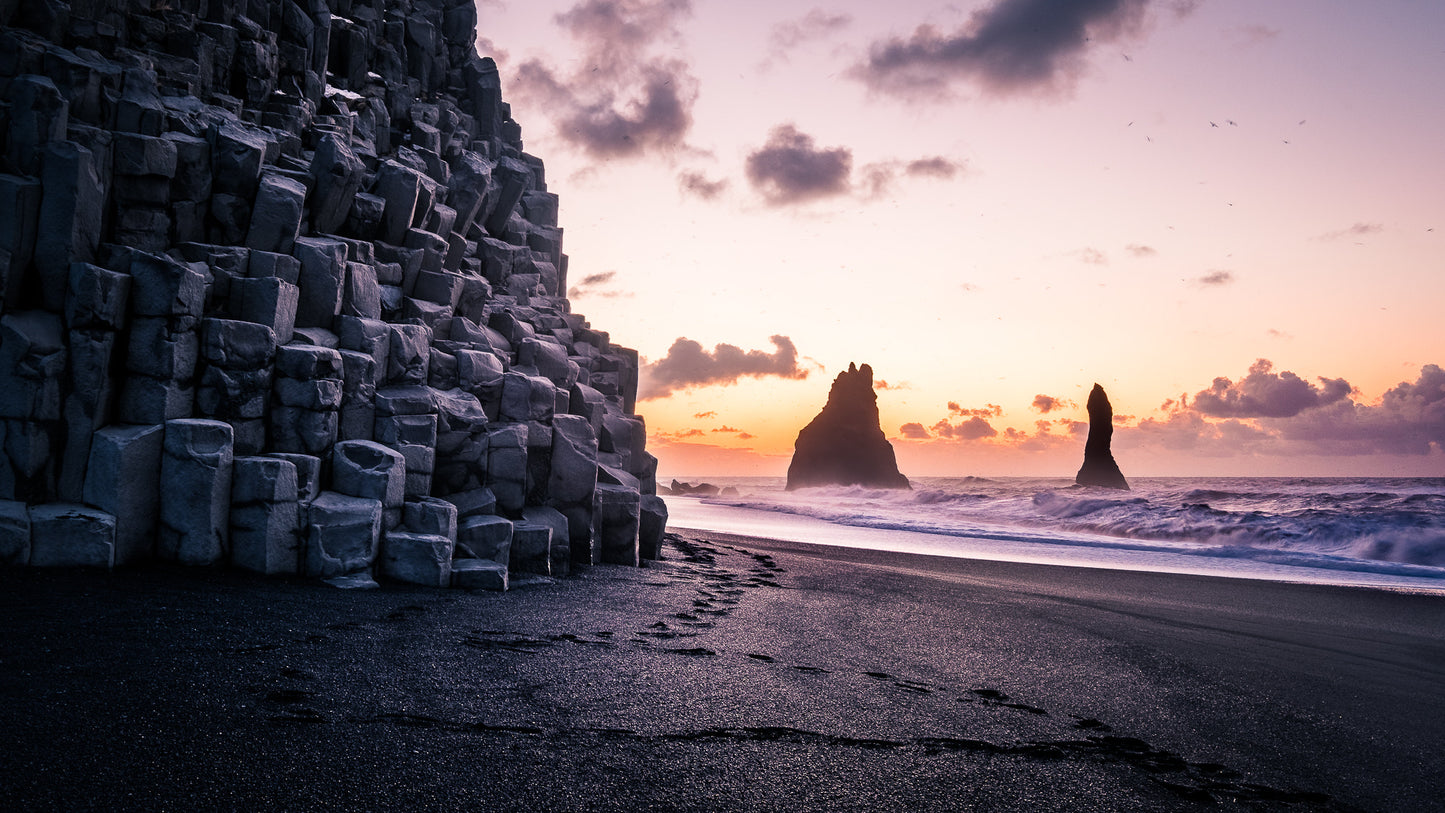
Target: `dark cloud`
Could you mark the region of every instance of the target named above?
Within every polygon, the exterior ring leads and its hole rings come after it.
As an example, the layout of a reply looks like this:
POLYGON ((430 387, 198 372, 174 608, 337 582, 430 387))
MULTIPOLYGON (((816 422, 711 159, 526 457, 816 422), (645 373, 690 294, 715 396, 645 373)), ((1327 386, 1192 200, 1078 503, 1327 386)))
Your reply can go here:
POLYGON ((985 418, 976 415, 956 424, 952 424, 946 420, 940 421, 931 427, 933 434, 941 439, 964 440, 976 440, 998 436, 998 432, 985 418))
POLYGON ((1157 250, 1147 245, 1137 244, 1128 244, 1125 248, 1131 255, 1137 258, 1143 258, 1157 256, 1157 250))
POLYGON ((930 436, 926 428, 920 423, 914 422, 910 422, 899 427, 899 432, 900 436, 906 439, 917 440, 928 440, 930 436))
POLYGON ((812 137, 799 131, 791 124, 784 124, 773 129, 765 145, 748 156, 746 160, 747 177, 770 205, 787 205, 843 194, 849 192, 853 158, 851 150, 844 147, 818 148, 812 137))
POLYGON ((1225 377, 1215 378, 1210 388, 1195 394, 1192 405, 1193 410, 1210 418, 1284 418, 1293 417, 1308 409, 1330 404, 1348 398, 1354 389, 1346 380, 1319 378, 1317 387, 1289 371, 1274 373, 1272 361, 1260 358, 1250 368, 1247 376, 1236 383, 1225 377))
POLYGON ((832 14, 820 8, 814 8, 801 18, 781 22, 774 26, 769 37, 769 53, 763 65, 765 69, 775 62, 786 61, 791 51, 806 43, 828 38, 852 25, 853 18, 847 14, 832 14))
POLYGON ((679 187, 686 193, 708 201, 715 200, 725 192, 729 184, 727 179, 711 180, 700 172, 690 171, 679 172, 678 179, 679 187))
POLYGON ((1215 270, 1209 272, 1202 276, 1191 280, 1192 284, 1202 287, 1220 287, 1228 285, 1235 281, 1234 273, 1224 270, 1215 270))
POLYGON ((619 290, 611 286, 617 275, 617 271, 607 271, 586 275, 568 290, 568 298, 579 298, 591 296, 609 298, 633 296, 630 292, 619 290))
POLYGON ((1042 414, 1047 414, 1053 411, 1076 406, 1074 402, 1042 394, 1037 394, 1032 402, 1032 408, 1038 411, 1042 414))
POLYGON ((1380 233, 1385 229, 1382 224, 1374 223, 1358 222, 1350 227, 1333 231, 1320 235, 1318 239, 1328 241, 1357 238, 1380 233))
POLYGON ((743 377, 776 377, 790 379, 807 378, 808 370, 799 366, 797 351, 789 336, 775 335, 769 338, 776 350, 770 354, 760 350, 745 351, 731 344, 719 343, 710 353, 697 342, 681 336, 675 341, 664 358, 656 362, 645 364, 642 370, 642 390, 639 397, 645 399, 666 397, 676 391, 700 386, 733 384, 743 377))
POLYGON ((974 13, 965 26, 949 33, 930 25, 918 26, 908 38, 894 37, 873 43, 865 60, 853 69, 853 75, 874 90, 905 97, 947 97, 955 81, 972 82, 991 94, 1010 94, 1067 89, 1082 70, 1087 49, 1136 30, 1142 24, 1148 0, 1000 0, 974 13))
POLYGON ((576 58, 578 69, 564 76, 537 58, 521 63, 516 72, 516 94, 555 111, 559 136, 595 159, 633 157, 650 152, 668 152, 684 146, 692 124, 692 109, 697 97, 697 83, 688 64, 674 55, 680 21, 692 13, 690 0, 585 0, 553 18, 577 45, 577 49, 559 49, 559 57, 576 58))

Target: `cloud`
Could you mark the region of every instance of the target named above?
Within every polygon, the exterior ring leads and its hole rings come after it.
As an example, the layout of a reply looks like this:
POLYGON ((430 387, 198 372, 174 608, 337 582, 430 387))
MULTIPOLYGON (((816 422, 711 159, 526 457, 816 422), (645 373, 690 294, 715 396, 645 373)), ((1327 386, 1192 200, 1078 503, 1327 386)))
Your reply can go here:
POLYGON ((876 198, 887 194, 898 180, 904 178, 946 180, 952 179, 965 171, 965 164, 940 156, 934 156, 910 161, 894 160, 868 164, 860 170, 859 194, 868 199, 876 198))
POLYGON ((946 420, 939 421, 931 427, 933 434, 941 439, 964 440, 976 440, 994 437, 1000 433, 986 420, 980 416, 976 415, 956 424, 952 424, 946 420))
POLYGON ((906 98, 948 98, 955 81, 971 82, 990 94, 1004 95, 1069 89, 1082 71, 1087 49, 1137 31, 1143 23, 1147 0, 999 0, 973 14, 962 28, 947 33, 932 25, 920 25, 906 38, 896 36, 872 43, 866 59, 852 69, 852 76, 876 91, 906 98))
POLYGON ((1136 258, 1144 258, 1156 256, 1158 254, 1157 250, 1150 246, 1139 244, 1128 244, 1125 248, 1130 254, 1136 258))
POLYGON ((783 124, 773 129, 765 145, 749 155, 746 160, 747 176, 757 190, 770 205, 782 205, 800 203, 846 193, 849 189, 853 158, 851 150, 844 147, 818 148, 812 137, 799 131, 793 124, 783 124))
POLYGON ((714 433, 740 433, 742 430, 741 430, 726 425, 709 430, 714 433))
POLYGON ((967 408, 960 406, 957 402, 951 401, 946 404, 950 415, 967 416, 983 418, 996 417, 1002 415, 1002 406, 993 404, 986 404, 985 408, 967 408))
POLYGON ((1240 49, 1251 48, 1274 40, 1282 33, 1281 29, 1271 27, 1259 24, 1237 26, 1230 30, 1230 34, 1235 41, 1235 48, 1240 49))
POLYGON ((761 67, 765 70, 771 67, 774 63, 787 61, 791 52, 806 43, 825 39, 849 27, 854 22, 850 14, 832 14, 820 8, 814 8, 801 18, 785 21, 774 25, 769 37, 768 54, 761 67))
POLYGON ((902 382, 894 384, 882 379, 876 379, 873 385, 875 390, 882 391, 893 391, 910 389, 911 385, 907 382, 902 382))
POLYGON ((617 276, 617 271, 605 271, 586 275, 568 290, 568 298, 579 298, 591 296, 607 298, 628 297, 632 296, 631 292, 614 289, 611 285, 617 276))
POLYGON ((1273 373, 1273 363, 1266 359, 1259 359, 1251 366, 1247 375, 1237 383, 1225 377, 1215 378, 1211 387, 1196 394, 1192 406, 1193 410, 1207 417, 1222 418, 1293 418, 1304 410, 1329 404, 1345 399, 1353 392, 1353 388, 1346 380, 1319 378, 1319 386, 1313 385, 1291 372, 1273 373))
POLYGON ((1377 223, 1358 222, 1350 227, 1333 231, 1320 235, 1317 239, 1323 241, 1331 241, 1362 237, 1380 233, 1384 230, 1384 225, 1377 223))
POLYGON ((641 376, 643 386, 638 398, 647 399, 666 397, 676 391, 704 386, 733 384, 743 377, 776 377, 788 379, 804 379, 809 371, 799 366, 797 351, 789 336, 775 335, 769 338, 776 350, 770 354, 760 350, 744 350, 731 344, 719 343, 710 353, 697 342, 680 336, 661 360, 644 365, 641 376))
POLYGON ((725 192, 730 182, 726 179, 711 180, 700 172, 690 171, 683 171, 678 174, 678 183, 683 192, 707 201, 715 200, 725 192))
POLYGON ((717 411, 704 411, 706 412, 695 413, 693 417, 696 419, 708 419, 717 417, 717 411))
POLYGON ((1283 440, 1326 453, 1341 454, 1427 454, 1434 450, 1445 449, 1445 372, 1439 365, 1425 364, 1415 382, 1401 382, 1386 392, 1378 405, 1363 405, 1344 399, 1302 413, 1290 421, 1262 421, 1263 425, 1277 432, 1283 440))
POLYGON ((1108 260, 1107 255, 1102 251, 1098 249, 1090 247, 1086 247, 1075 252, 1079 257, 1081 261, 1087 264, 1098 265, 1108 265, 1108 260))
POLYGON ((925 440, 930 438, 928 431, 921 423, 913 422, 903 424, 899 428, 899 432, 900 436, 906 439, 917 440, 925 440))
POLYGON ((1032 402, 1032 408, 1038 411, 1042 414, 1048 414, 1053 411, 1066 408, 1071 408, 1077 406, 1074 402, 1042 394, 1037 394, 1032 402))
POLYGON ((1222 287, 1233 283, 1235 278, 1232 272, 1224 270, 1213 270, 1200 277, 1194 278, 1189 281, 1193 284, 1200 287, 1222 287))
POLYGON ((557 53, 576 59, 578 68, 564 76, 538 59, 525 60, 516 71, 515 87, 517 95, 552 111, 558 123, 557 135, 594 159, 628 158, 655 152, 670 152, 684 146, 692 124, 692 108, 698 96, 698 84, 687 63, 676 57, 680 22, 691 14, 691 0, 585 0, 553 18, 578 46, 574 49, 560 48, 557 53))

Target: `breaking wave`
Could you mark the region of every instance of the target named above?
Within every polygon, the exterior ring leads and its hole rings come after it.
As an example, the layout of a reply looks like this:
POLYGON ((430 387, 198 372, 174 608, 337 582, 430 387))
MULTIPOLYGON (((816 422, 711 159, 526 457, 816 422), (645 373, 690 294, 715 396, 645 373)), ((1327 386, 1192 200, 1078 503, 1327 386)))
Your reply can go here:
POLYGON ((1146 550, 1321 568, 1445 579, 1445 478, 1139 478, 1127 493, 1079 487, 1060 479, 920 478, 911 492, 854 487, 825 487, 786 492, 777 477, 711 481, 739 489, 737 495, 708 502, 812 517, 844 525, 984 539, 1124 550, 1146 550))

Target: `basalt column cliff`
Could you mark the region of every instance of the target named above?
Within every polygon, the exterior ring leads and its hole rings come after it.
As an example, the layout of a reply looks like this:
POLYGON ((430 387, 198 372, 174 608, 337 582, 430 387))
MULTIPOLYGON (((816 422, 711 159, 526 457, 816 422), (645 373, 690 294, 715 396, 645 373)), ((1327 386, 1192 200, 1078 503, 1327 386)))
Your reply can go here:
POLYGON ((656 556, 666 518, 635 405, 638 359, 569 309, 557 196, 547 191, 542 161, 525 153, 493 63, 475 54, 476 6, 463 0, 0 0, 0 477, 0 564, 113 566, 151 557, 370 585, 374 576, 430 585, 506 588, 509 572, 563 574, 572 566, 656 556))
POLYGON ((826 485, 859 485, 877 488, 911 488, 907 478, 898 471, 894 452, 880 427, 876 393, 873 388, 873 371, 869 365, 856 366, 850 363, 849 369, 839 374, 834 381, 824 408, 798 435, 787 478, 787 490, 826 485))

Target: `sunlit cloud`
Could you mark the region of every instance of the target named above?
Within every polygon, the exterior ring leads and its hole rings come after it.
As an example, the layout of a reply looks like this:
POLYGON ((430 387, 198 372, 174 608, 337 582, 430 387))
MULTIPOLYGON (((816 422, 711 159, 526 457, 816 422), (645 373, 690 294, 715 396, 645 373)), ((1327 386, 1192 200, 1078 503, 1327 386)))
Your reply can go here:
POLYGON ((1074 402, 1066 399, 1057 398, 1043 394, 1039 394, 1034 397, 1031 405, 1033 409, 1043 414, 1048 414, 1054 411, 1066 408, 1072 408, 1076 406, 1074 402))
POLYGON ((770 340, 776 349, 771 353, 759 350, 744 350, 732 344, 719 343, 709 352, 698 342, 681 336, 675 341, 664 358, 644 365, 641 371, 640 399, 663 398, 677 391, 705 386, 734 384, 743 377, 774 377, 788 379, 804 379, 810 371, 800 365, 797 351, 790 337, 775 334, 770 340))
POLYGON ((1349 396, 1355 390, 1346 380, 1319 378, 1317 387, 1289 371, 1275 373, 1269 359, 1259 359, 1249 369, 1248 374, 1237 382, 1225 377, 1215 378, 1210 388, 1199 392, 1193 398, 1192 408, 1207 417, 1225 418, 1292 417, 1307 409, 1333 403, 1349 396))

